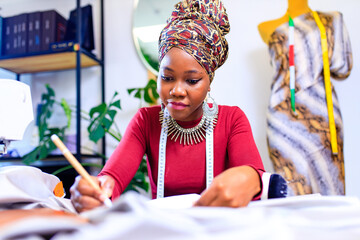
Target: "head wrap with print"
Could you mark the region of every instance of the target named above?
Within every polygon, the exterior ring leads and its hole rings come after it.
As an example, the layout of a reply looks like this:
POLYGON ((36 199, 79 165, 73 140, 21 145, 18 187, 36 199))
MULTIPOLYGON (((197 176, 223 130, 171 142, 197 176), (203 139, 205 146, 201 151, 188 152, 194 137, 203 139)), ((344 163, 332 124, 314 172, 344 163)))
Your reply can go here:
POLYGON ((167 20, 167 24, 160 34, 159 43, 159 63, 172 47, 177 47, 185 51, 189 54, 194 57, 197 62, 207 71, 211 82, 214 76, 214 71, 224 63, 228 54, 228 45, 225 36, 229 31, 230 27, 227 14, 221 0, 184 0, 175 5, 175 9, 172 13, 171 17, 167 20))

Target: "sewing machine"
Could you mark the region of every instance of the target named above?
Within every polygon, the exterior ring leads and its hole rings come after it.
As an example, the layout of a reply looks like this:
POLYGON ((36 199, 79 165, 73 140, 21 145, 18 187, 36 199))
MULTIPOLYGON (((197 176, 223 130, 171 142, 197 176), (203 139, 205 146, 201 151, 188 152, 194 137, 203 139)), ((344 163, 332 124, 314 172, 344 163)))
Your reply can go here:
POLYGON ((21 140, 27 127, 34 117, 33 112, 31 96, 30 91, 30 87, 23 83, 15 80, 5 79, 0 79, 0 156, 7 153, 7 148, 11 141, 21 140))

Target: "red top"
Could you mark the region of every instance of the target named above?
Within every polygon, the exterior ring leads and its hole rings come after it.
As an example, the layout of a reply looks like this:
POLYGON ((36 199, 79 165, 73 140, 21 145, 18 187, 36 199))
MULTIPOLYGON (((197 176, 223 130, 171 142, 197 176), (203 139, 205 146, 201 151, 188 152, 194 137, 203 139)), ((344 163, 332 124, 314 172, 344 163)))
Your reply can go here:
MULTIPOLYGON (((153 198, 156 198, 157 189, 159 142, 161 130, 161 125, 159 119, 160 106, 140 108, 130 122, 122 139, 103 169, 100 175, 109 175, 115 179, 115 186, 112 199, 119 197, 134 176, 145 153, 147 158, 149 177, 153 198)), ((218 120, 214 130, 214 177, 229 168, 237 166, 246 165, 253 167, 261 177, 264 170, 263 164, 253 138, 249 122, 243 111, 239 107, 219 106, 218 120)), ((164 196, 178 195, 192 193, 196 193, 200 194, 206 187, 206 155, 205 151, 206 147, 205 139, 199 144, 186 146, 179 143, 179 138, 176 143, 168 137, 166 148, 166 156, 164 196)), ((183 122, 177 121, 179 125, 185 128, 195 127, 200 121, 201 117, 197 120, 188 122, 183 122)))

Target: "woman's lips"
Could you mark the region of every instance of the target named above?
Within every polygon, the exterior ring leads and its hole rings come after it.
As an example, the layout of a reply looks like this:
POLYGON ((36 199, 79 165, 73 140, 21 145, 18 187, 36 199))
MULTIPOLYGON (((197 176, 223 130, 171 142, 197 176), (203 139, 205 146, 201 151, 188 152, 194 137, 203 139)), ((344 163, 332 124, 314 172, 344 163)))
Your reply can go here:
POLYGON ((183 103, 179 102, 168 102, 168 106, 176 110, 181 110, 187 107, 187 105, 183 103))

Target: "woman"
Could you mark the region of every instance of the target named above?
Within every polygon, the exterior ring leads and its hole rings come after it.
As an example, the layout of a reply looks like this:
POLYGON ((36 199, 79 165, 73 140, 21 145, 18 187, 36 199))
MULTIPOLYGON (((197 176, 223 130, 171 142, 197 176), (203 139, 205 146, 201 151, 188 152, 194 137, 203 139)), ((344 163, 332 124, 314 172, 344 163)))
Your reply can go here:
POLYGON ((215 70, 225 62, 228 52, 228 45, 224 36, 229 32, 229 24, 225 8, 220 0, 189 0, 178 3, 159 39, 159 53, 160 69, 158 79, 158 91, 162 102, 161 106, 141 108, 129 124, 123 138, 100 174, 96 179, 104 192, 94 190, 83 180, 78 178, 72 188, 72 201, 77 211, 84 211, 99 206, 108 195, 117 198, 127 186, 134 175, 145 152, 147 156, 149 176, 153 198, 191 193, 198 193, 202 196, 194 205, 199 206, 225 206, 234 207, 245 206, 261 192, 261 176, 264 171, 262 162, 253 138, 249 123, 245 115, 238 107, 218 106, 215 102, 209 103, 211 97, 207 97, 215 70))

